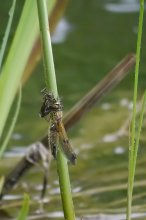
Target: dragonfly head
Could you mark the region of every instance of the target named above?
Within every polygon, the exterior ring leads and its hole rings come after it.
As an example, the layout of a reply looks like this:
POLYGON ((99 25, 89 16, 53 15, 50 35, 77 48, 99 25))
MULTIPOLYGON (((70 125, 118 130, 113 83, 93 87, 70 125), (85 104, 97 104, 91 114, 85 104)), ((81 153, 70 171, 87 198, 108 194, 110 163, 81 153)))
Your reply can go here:
POLYGON ((56 113, 54 112, 62 111, 62 105, 59 98, 55 99, 53 94, 52 92, 48 92, 46 89, 46 88, 41 91, 41 92, 43 95, 43 102, 39 115, 41 116, 39 117, 44 117, 51 113, 56 113))

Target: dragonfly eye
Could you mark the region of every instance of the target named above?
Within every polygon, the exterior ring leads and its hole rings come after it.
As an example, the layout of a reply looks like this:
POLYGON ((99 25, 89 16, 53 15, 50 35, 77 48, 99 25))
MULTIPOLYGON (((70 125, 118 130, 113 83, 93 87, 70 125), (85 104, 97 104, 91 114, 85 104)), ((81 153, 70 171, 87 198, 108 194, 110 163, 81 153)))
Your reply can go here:
POLYGON ((50 109, 51 108, 43 104, 40 111, 40 116, 43 117, 47 116, 52 110, 50 109))
POLYGON ((62 110, 62 107, 60 103, 56 103, 56 104, 53 105, 55 106, 51 107, 55 109, 54 110, 58 111, 62 110))

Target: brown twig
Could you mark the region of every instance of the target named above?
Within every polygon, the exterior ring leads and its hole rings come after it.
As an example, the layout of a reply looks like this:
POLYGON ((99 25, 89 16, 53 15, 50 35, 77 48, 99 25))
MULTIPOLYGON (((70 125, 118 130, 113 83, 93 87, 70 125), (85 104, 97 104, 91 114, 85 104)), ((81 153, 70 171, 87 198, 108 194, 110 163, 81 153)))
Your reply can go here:
MULTIPOLYGON (((101 82, 100 82, 90 91, 76 104, 75 105, 64 118, 64 123, 65 127, 67 130, 71 127, 88 111, 92 108, 94 104, 98 102, 124 78, 128 73, 130 69, 134 66, 135 62, 135 55, 133 54, 129 54, 131 55, 128 55, 105 76, 101 82)), ((28 153, 24 156, 21 160, 13 169, 8 175, 5 179, 5 184, 4 182, 3 190, 1 196, 6 192, 12 188, 19 180, 25 172, 29 170, 34 164, 38 163, 41 158, 42 160, 42 153, 46 148, 47 150, 48 142, 48 137, 46 136, 39 142, 35 143, 29 147, 28 153)))

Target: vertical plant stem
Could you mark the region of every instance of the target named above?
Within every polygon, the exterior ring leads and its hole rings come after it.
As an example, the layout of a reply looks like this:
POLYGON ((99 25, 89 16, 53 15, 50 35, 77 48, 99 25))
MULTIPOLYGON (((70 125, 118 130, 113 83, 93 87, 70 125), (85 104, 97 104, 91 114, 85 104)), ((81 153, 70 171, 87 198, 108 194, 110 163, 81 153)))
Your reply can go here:
POLYGON ((134 157, 133 159, 134 163, 134 169, 136 166, 136 161, 138 149, 140 138, 141 132, 143 121, 145 107, 146 101, 146 91, 143 96, 142 104, 141 109, 140 115, 139 118, 138 128, 137 133, 137 137, 135 142, 134 157))
POLYGON ((24 194, 24 198, 22 207, 19 214, 17 218, 17 220, 27 220, 28 218, 29 207, 30 199, 28 195, 26 194, 24 194))
POLYGON ((130 220, 131 218, 132 197, 133 191, 134 177, 135 173, 136 159, 135 155, 136 155, 135 151, 139 150, 137 149, 135 149, 136 133, 136 125, 135 127, 136 121, 136 105, 137 99, 138 81, 139 70, 140 56, 141 43, 142 33, 143 22, 144 8, 144 0, 140 0, 140 11, 139 18, 138 35, 137 40, 136 59, 135 74, 134 89, 133 104, 132 121, 132 125, 130 135, 131 135, 131 139, 129 149, 129 169, 128 180, 128 184, 127 207, 127 220, 130 220))
MULTIPOLYGON (((54 96, 56 97, 58 96, 56 80, 54 64, 50 37, 48 21, 48 15, 47 11, 46 2, 45 0, 37 0, 38 13, 40 26, 41 35, 43 51, 44 63, 45 69, 45 73, 46 87, 53 92, 54 96)), ((75 220, 75 216, 73 204, 71 193, 71 189, 69 175, 68 169, 67 162, 66 158, 63 155, 61 151, 59 151, 57 157, 57 168, 59 177, 59 181, 61 193, 62 202, 63 206, 64 214, 65 219, 71 220, 75 220)))
POLYGON ((45 71, 44 70, 45 76, 45 80, 47 88, 52 91, 55 97, 59 96, 58 95, 56 79, 54 64, 53 55, 52 51, 50 34, 49 29, 48 18, 48 14, 45 0, 37 0, 38 12, 40 28, 41 36, 41 41, 42 43, 44 67, 45 71))
POLYGON ((135 73, 134 90, 133 104, 133 108, 132 125, 132 136, 131 145, 134 146, 135 140, 135 128, 136 112, 136 106, 137 98, 138 82, 139 69, 140 57, 141 42, 142 34, 143 21, 144 7, 144 0, 140 0, 140 10, 139 21, 138 32, 137 45, 136 58, 135 73))

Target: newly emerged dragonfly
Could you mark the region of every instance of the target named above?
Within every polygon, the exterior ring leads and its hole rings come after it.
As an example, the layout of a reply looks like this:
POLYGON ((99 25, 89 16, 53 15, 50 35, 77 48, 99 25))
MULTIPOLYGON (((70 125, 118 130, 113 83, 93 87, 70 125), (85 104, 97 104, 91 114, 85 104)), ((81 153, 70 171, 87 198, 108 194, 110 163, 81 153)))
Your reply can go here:
POLYGON ((63 114, 62 111, 62 106, 61 102, 59 98, 55 99, 55 98, 52 92, 48 92, 46 88, 41 91, 41 92, 43 96, 43 103, 40 112, 40 116, 45 118, 49 123, 50 121, 50 127, 48 133, 48 141, 49 149, 50 149, 53 156, 56 160, 58 149, 59 139, 61 143, 61 148, 67 159, 73 164, 77 163, 76 162, 76 154, 75 154, 73 149, 69 142, 67 134, 62 121, 63 114))

